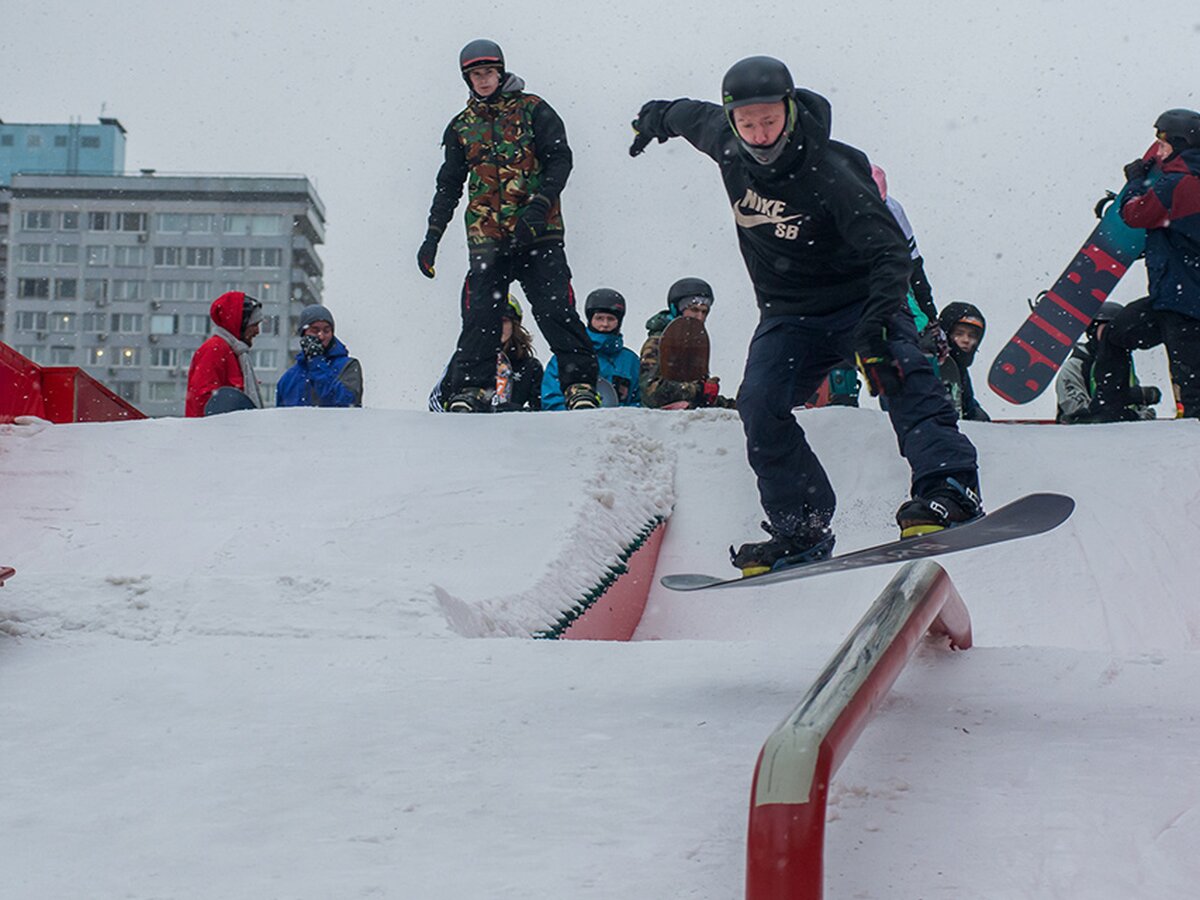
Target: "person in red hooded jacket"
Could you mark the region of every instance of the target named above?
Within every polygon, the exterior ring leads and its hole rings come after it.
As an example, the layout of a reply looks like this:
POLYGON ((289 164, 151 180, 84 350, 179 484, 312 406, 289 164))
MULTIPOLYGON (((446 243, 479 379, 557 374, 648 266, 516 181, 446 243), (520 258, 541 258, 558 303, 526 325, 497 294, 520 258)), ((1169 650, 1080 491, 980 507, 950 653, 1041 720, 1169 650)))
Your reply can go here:
POLYGON ((263 406, 249 351, 254 338, 258 335, 263 316, 262 305, 258 300, 239 291, 232 291, 221 295, 211 305, 210 316, 214 324, 213 333, 194 354, 189 371, 185 413, 186 417, 202 417, 205 413, 205 407, 213 393, 222 387, 232 387, 245 394, 256 409, 263 406))

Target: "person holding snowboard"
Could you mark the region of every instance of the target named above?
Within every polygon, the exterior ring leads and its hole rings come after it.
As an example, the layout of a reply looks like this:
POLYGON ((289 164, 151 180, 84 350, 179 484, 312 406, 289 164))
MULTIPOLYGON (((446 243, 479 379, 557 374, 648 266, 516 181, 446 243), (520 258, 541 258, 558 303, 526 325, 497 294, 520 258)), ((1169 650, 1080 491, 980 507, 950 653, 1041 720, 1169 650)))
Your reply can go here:
POLYGON ((293 366, 286 371, 277 384, 276 407, 314 406, 319 407, 362 407, 363 377, 360 361, 350 356, 344 344, 335 336, 333 315, 324 305, 312 304, 302 309, 299 320, 300 350, 293 366))
MULTIPOLYGON (((486 392, 487 405, 484 411, 505 412, 541 409, 541 388, 544 372, 534 350, 532 334, 522 325, 523 311, 517 299, 510 294, 502 315, 501 348, 495 359, 494 383, 486 392)), ((429 396, 429 410, 437 412, 448 412, 450 389, 447 376, 450 368, 449 363, 429 396)))
POLYGON ((1147 296, 1129 304, 1110 321, 1098 341, 1093 376, 1097 387, 1089 408, 1090 421, 1107 422, 1136 420, 1139 397, 1132 394, 1132 350, 1165 345, 1183 416, 1200 419, 1200 112, 1188 109, 1170 109, 1155 120, 1158 149, 1157 159, 1137 159, 1124 166, 1128 192, 1118 212, 1127 226, 1146 229, 1145 257, 1149 288, 1147 296), (1149 176, 1157 165, 1162 173, 1151 183, 1149 176))
MULTIPOLYGON (((588 334, 597 357, 599 377, 608 381, 615 389, 621 406, 640 406, 639 369, 639 357, 624 345, 621 330, 626 311, 626 301, 619 292, 610 288, 600 288, 590 292, 585 301, 585 314, 588 334)), ((567 408, 560 382, 557 355, 548 362, 542 385, 542 409, 559 410, 567 408)))
MULTIPOLYGON (((1122 304, 1107 300, 1100 308, 1086 330, 1086 339, 1077 344, 1059 372, 1055 384, 1057 402, 1056 421, 1064 425, 1092 422, 1089 407, 1096 394, 1094 371, 1097 347, 1108 326, 1124 308, 1122 304)), ((1145 420, 1156 418, 1154 405, 1162 400, 1161 390, 1153 386, 1140 386, 1130 363, 1131 382, 1125 396, 1138 419, 1145 420)))
POLYGON ((746 436, 748 460, 757 477, 769 540, 746 543, 731 553, 731 562, 745 574, 829 557, 833 547, 834 489, 792 412, 841 360, 854 356, 871 393, 887 397, 889 415, 901 452, 911 467, 911 497, 895 514, 903 537, 932 532, 981 517, 976 449, 957 428, 955 412, 919 343, 912 316, 907 307, 911 260, 908 244, 873 183, 868 160, 861 151, 830 138, 830 102, 814 92, 796 87, 784 62, 760 55, 737 62, 723 77, 721 105, 688 99, 649 101, 638 114, 631 154, 636 155, 651 142, 680 136, 718 163, 735 219, 740 248, 755 289, 761 320, 752 338, 737 404, 746 436))
POLYGON ((220 295, 210 306, 210 317, 213 323, 213 334, 195 351, 189 368, 185 407, 185 417, 203 417, 208 400, 221 388, 230 387, 244 394, 253 408, 262 408, 263 404, 249 349, 259 332, 263 318, 262 305, 257 299, 236 290, 220 295))
POLYGON ((569 409, 594 408, 600 404, 595 389, 597 370, 596 356, 576 309, 565 252, 560 198, 574 161, 561 118, 543 98, 524 92, 524 81, 507 70, 502 51, 494 41, 480 39, 468 43, 459 54, 460 71, 471 92, 467 106, 451 120, 443 135, 444 161, 438 173, 427 232, 416 259, 423 275, 434 278, 437 246, 468 183, 466 218, 470 266, 462 294, 462 329, 448 375, 448 410, 458 412, 488 411, 495 377, 494 367, 510 282, 519 280, 544 337, 559 360, 566 404, 569 409))
POLYGON ((939 374, 959 418, 971 421, 992 421, 976 398, 969 372, 986 329, 986 320, 977 306, 956 300, 945 307, 935 323, 946 336, 948 343, 948 358, 942 361, 939 374))
POLYGON ((709 314, 714 300, 713 289, 701 278, 688 277, 677 280, 669 289, 667 309, 660 311, 646 322, 648 336, 640 352, 639 379, 642 405, 651 408, 683 408, 716 407, 731 408, 735 405, 731 399, 720 395, 719 378, 707 378, 690 381, 677 381, 664 378, 661 372, 660 348, 663 332, 672 321, 680 317, 693 318, 704 324, 709 314))

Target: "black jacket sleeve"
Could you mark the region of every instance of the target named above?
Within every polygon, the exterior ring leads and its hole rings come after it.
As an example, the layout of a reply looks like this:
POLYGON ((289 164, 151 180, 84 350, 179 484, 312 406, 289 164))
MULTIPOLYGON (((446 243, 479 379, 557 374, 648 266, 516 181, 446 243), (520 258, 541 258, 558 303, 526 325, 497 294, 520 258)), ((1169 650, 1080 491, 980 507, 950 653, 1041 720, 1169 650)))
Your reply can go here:
POLYGON ((923 263, 923 257, 918 256, 912 260, 912 274, 910 280, 910 285, 915 299, 919 308, 933 324, 937 324, 938 314, 933 298, 932 288, 925 273, 923 263))
POLYGON ((731 132, 722 108, 713 103, 688 99, 679 99, 671 103, 663 117, 665 137, 682 136, 698 150, 720 163, 730 138, 731 132))
POLYGON ((532 118, 535 153, 543 168, 539 192, 552 202, 556 201, 565 187, 573 165, 573 155, 568 142, 564 123, 552 107, 543 100, 535 106, 532 118))
POLYGON ((443 133, 444 160, 437 174, 435 192, 430 211, 428 222, 429 231, 439 236, 444 232, 461 197, 468 170, 467 159, 452 122, 443 133))

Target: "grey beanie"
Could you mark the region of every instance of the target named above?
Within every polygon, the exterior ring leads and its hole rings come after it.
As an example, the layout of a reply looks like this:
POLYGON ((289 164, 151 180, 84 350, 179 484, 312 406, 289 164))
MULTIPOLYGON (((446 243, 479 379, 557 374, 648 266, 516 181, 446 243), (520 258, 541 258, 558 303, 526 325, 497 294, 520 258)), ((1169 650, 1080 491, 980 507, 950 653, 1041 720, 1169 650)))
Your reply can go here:
POLYGON ((333 315, 324 305, 318 304, 313 304, 305 307, 300 314, 299 320, 298 333, 302 335, 307 327, 317 321, 327 321, 330 325, 332 330, 336 333, 336 327, 333 315))

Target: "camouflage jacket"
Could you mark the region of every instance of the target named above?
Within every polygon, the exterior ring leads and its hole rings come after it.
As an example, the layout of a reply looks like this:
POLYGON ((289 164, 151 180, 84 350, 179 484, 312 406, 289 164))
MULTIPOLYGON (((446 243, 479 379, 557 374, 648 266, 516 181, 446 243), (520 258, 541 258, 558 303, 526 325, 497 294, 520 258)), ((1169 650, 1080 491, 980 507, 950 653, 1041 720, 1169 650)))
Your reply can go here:
POLYGON ((641 350, 639 380, 642 407, 661 408, 680 401, 685 401, 690 409, 708 405, 725 408, 734 408, 734 400, 719 395, 713 403, 706 404, 704 394, 705 380, 684 382, 669 380, 662 377, 660 371, 660 344, 663 331, 673 318, 668 310, 662 310, 646 322, 648 337, 641 350))
POLYGON ((551 202, 544 240, 562 240, 564 229, 558 199, 567 181, 573 162, 563 122, 550 105, 539 96, 523 93, 524 81, 510 74, 494 96, 486 99, 472 97, 465 108, 448 125, 442 138, 445 158, 436 178, 436 189, 429 216, 429 230, 441 236, 450 220, 467 182, 468 196, 465 218, 469 245, 509 242, 513 236, 514 225, 524 206, 539 193, 551 202))

